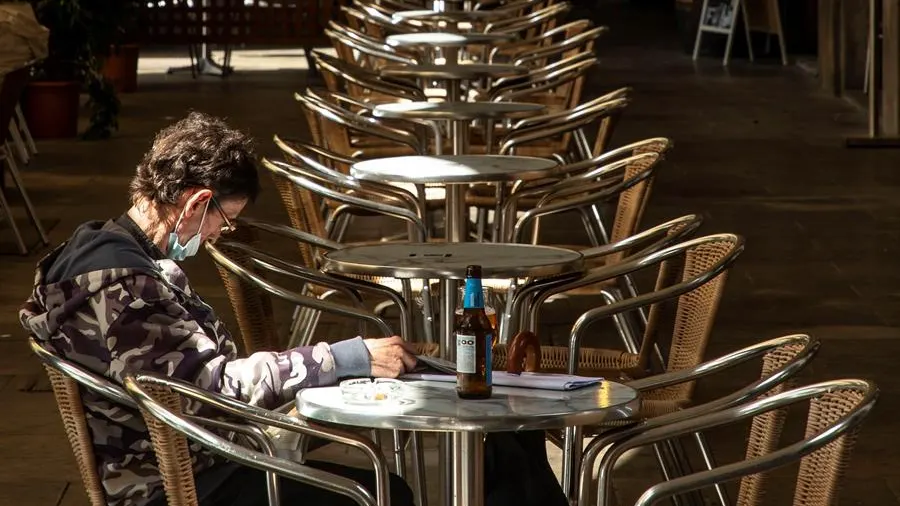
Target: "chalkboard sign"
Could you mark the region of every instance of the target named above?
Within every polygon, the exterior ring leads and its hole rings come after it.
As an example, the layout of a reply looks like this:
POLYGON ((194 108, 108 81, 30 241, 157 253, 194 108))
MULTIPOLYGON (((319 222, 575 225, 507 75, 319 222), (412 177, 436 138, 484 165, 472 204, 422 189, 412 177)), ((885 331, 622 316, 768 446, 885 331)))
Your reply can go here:
POLYGON ((715 4, 708 3, 702 15, 701 24, 706 27, 712 27, 726 30, 730 30, 735 21, 737 9, 735 4, 739 3, 732 0, 721 0, 715 4))
POLYGON ((718 34, 728 36, 722 65, 728 65, 730 58, 735 32, 739 23, 743 24, 744 32, 746 37, 750 61, 755 60, 752 49, 751 30, 777 36, 780 46, 783 64, 787 65, 787 60, 778 4, 778 0, 704 0, 696 37, 693 54, 694 61, 698 58, 702 35, 706 33, 718 34))

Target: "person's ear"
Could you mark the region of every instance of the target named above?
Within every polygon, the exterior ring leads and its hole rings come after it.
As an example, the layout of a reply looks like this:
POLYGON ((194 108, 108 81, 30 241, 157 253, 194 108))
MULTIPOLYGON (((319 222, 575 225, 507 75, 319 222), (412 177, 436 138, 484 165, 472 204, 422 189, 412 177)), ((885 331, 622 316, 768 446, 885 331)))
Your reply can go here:
POLYGON ((197 189, 188 198, 187 208, 189 213, 192 214, 197 212, 202 213, 204 208, 208 205, 208 203, 212 196, 212 191, 208 189, 197 189))

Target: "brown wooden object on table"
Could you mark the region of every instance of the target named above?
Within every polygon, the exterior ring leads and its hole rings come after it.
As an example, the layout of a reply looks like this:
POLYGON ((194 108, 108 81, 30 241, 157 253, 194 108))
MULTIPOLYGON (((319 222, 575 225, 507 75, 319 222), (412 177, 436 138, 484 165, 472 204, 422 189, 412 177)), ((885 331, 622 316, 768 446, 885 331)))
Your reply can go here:
POLYGON ((507 355, 507 362, 506 369, 508 373, 515 374, 521 374, 521 372, 540 372, 541 364, 541 346, 538 338, 532 331, 521 331, 513 338, 508 346, 507 355))

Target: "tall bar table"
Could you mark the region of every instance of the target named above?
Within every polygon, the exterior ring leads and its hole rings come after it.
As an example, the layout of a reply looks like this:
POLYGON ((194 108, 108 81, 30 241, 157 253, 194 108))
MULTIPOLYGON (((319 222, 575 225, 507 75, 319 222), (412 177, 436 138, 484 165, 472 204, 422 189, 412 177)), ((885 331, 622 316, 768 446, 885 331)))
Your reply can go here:
POLYGON ((457 53, 460 48, 473 45, 490 46, 504 42, 516 41, 519 37, 513 33, 457 33, 435 32, 420 32, 390 35, 385 40, 389 46, 405 48, 424 49, 440 49, 445 55, 446 63, 458 63, 457 53))
POLYGON ((640 401, 638 391, 619 383, 604 381, 599 385, 571 391, 556 391, 525 388, 495 387, 491 398, 483 400, 464 400, 457 397, 454 383, 412 380, 404 382, 402 396, 396 402, 379 405, 357 405, 344 401, 339 387, 306 388, 296 395, 297 414, 309 419, 327 423, 368 428, 440 433, 450 436, 450 467, 455 470, 445 506, 484 506, 484 438, 487 433, 564 428, 628 420, 637 413, 640 401))
MULTIPOLYGON (((451 135, 454 155, 465 155, 468 149, 468 122, 476 119, 491 120, 506 118, 514 119, 532 116, 545 110, 545 106, 538 104, 511 102, 406 102, 402 103, 378 104, 373 111, 374 116, 389 118, 441 120, 451 121, 451 135)), ((465 240, 465 230, 464 207, 460 208, 459 203, 463 201, 463 193, 464 187, 459 184, 453 184, 447 190, 446 219, 446 236, 448 242, 459 242, 465 240)), ((488 142, 493 142, 489 135, 488 142)))
POLYGON ((466 101, 462 95, 462 89, 461 85, 463 81, 479 81, 485 79, 494 79, 527 74, 529 70, 526 66, 506 64, 466 63, 466 64, 451 63, 446 65, 430 64, 418 64, 414 65, 400 64, 392 64, 386 65, 379 70, 380 76, 435 81, 443 81, 447 92, 447 102, 455 102, 466 101))

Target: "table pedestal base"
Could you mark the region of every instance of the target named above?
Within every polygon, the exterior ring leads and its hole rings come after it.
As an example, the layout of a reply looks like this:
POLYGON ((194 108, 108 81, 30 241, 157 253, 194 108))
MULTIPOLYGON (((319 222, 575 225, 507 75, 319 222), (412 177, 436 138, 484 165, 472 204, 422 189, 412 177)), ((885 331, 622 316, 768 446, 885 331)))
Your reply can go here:
POLYGON ((191 60, 191 65, 180 67, 172 67, 167 70, 167 74, 173 74, 179 72, 190 71, 193 77, 200 75, 208 75, 222 77, 226 77, 235 71, 229 64, 231 51, 227 46, 223 60, 223 64, 216 63, 212 58, 211 51, 206 44, 201 44, 197 49, 192 44, 189 49, 191 60))

